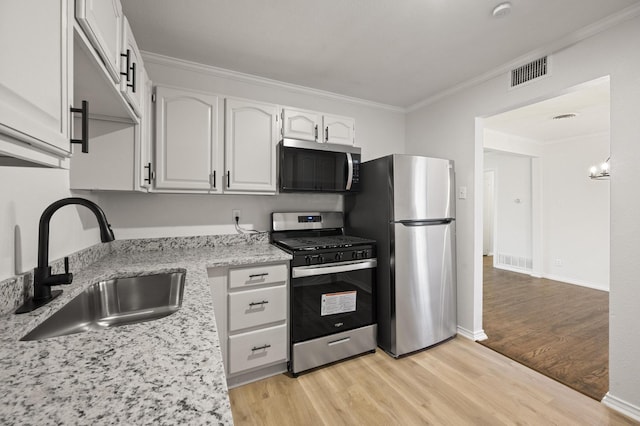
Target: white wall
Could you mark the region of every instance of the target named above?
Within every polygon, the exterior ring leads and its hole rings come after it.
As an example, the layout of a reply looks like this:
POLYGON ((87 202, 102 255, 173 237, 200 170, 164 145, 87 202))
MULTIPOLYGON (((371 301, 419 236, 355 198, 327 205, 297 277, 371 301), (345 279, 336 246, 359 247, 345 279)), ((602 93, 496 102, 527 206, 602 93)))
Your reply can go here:
MULTIPOLYGON (((532 189, 531 166, 522 164, 524 155, 536 156, 541 168, 537 176, 542 195, 538 204, 529 202, 531 221, 520 223, 521 228, 514 227, 511 221, 504 222, 504 215, 513 216, 515 206, 509 203, 510 199, 504 199, 498 206, 499 222, 496 231, 499 239, 498 250, 511 255, 504 247, 511 247, 519 241, 523 246, 527 246, 530 256, 533 242, 539 240, 542 246, 540 258, 535 260, 541 263, 537 276, 608 291, 610 270, 609 253, 610 237, 609 226, 610 222, 609 181, 594 181, 588 178, 588 168, 605 160, 609 155, 609 133, 582 136, 561 140, 539 143, 485 128, 484 133, 484 147, 501 150, 484 154, 484 169, 498 169, 498 184, 532 189), (531 229, 535 214, 540 215, 541 225, 537 235, 524 237, 524 228, 531 229)), ((499 195, 506 196, 503 190, 498 188, 499 195)))
POLYGON ((542 165, 543 193, 543 227, 544 231, 543 248, 543 269, 545 277, 604 290, 609 290, 610 223, 609 180, 600 181, 592 180, 588 177, 588 170, 591 165, 601 163, 609 156, 609 134, 599 134, 556 141, 545 146, 542 165))
POLYGON ((496 225, 495 230, 494 265, 497 261, 499 266, 530 270, 532 257, 532 196, 531 173, 531 158, 498 152, 485 152, 484 157, 484 170, 495 170, 495 205, 496 225), (502 258, 508 256, 507 260, 502 258))
POLYGON ((611 86, 611 166, 614 171, 611 180, 611 279, 610 304, 610 387, 607 404, 629 407, 640 415, 640 339, 630 337, 640 335, 640 324, 636 315, 640 310, 640 294, 637 283, 640 272, 640 222, 636 219, 640 207, 640 193, 637 189, 637 166, 640 162, 640 120, 640 79, 637 71, 640 67, 640 18, 636 17, 552 55, 551 73, 543 79, 514 90, 507 89, 507 77, 503 75, 436 100, 407 114, 407 153, 451 158, 456 161, 457 185, 468 186, 468 198, 457 202, 458 320, 460 327, 476 336, 482 335, 482 276, 481 261, 482 197, 476 193, 482 189, 482 127, 481 118, 559 95, 574 86, 609 75, 611 86))
MULTIPOLYGON (((67 170, 24 167, 0 167, 0 281, 32 269, 37 263, 38 225, 41 214, 48 205, 59 199, 71 196, 69 188, 69 174, 67 170)), ((53 260, 100 242, 99 231, 94 216, 83 206, 65 206, 53 215, 50 228, 50 245, 49 258, 53 260)), ((96 199, 89 194, 86 198, 96 199)))

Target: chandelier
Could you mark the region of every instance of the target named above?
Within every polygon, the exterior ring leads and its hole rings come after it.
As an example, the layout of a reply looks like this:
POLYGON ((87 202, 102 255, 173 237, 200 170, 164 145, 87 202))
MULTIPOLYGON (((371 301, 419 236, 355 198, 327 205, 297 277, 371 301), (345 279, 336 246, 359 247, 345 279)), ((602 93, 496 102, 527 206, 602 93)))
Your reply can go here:
POLYGON ((609 163, 610 157, 608 157, 599 167, 595 166, 591 166, 589 176, 591 179, 598 180, 609 179, 610 175, 609 170, 609 163))

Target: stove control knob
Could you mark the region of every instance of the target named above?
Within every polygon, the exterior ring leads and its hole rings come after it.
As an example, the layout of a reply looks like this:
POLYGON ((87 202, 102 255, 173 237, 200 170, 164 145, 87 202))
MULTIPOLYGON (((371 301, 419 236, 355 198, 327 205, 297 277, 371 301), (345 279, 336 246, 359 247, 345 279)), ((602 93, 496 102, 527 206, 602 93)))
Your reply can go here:
POLYGON ((318 255, 317 258, 318 263, 323 263, 324 261, 324 257, 322 255, 318 255))
POLYGON ((363 250, 362 253, 362 258, 365 258, 369 257, 369 253, 368 250, 363 250))
POLYGON ((311 263, 311 257, 308 255, 306 255, 305 258, 305 263, 308 265, 312 264, 311 263))
POLYGON ((335 259, 336 261, 340 261, 342 258, 342 254, 341 252, 337 252, 335 255, 335 259))
POLYGON ((357 253, 356 251, 352 251, 352 259, 356 259, 357 257, 357 253))

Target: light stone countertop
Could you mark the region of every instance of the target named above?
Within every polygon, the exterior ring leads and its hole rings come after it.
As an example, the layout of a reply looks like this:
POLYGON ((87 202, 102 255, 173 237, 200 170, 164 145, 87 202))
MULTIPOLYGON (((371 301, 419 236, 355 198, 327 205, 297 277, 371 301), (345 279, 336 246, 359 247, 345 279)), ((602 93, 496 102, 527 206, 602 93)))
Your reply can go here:
POLYGON ((130 245, 107 255, 79 272, 74 272, 73 284, 61 287, 64 293, 48 305, 28 314, 19 315, 9 314, 1 316, 0 337, 0 425, 19 424, 128 424, 233 424, 208 279, 207 268, 289 260, 288 254, 265 242, 260 243, 182 248, 167 245, 152 251, 137 251, 130 245), (36 341, 24 342, 18 340, 92 283, 113 277, 144 275, 179 270, 187 271, 182 308, 174 314, 157 320, 36 341))

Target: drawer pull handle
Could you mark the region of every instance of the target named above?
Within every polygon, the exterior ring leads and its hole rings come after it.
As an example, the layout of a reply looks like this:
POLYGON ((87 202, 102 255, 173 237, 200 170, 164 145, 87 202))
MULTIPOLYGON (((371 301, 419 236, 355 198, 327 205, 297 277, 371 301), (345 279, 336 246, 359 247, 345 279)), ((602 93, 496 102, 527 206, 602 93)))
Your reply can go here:
POLYGON ((253 352, 260 350, 266 349, 271 347, 271 345, 269 344, 265 344, 265 345, 258 347, 254 347, 250 350, 253 352))
POLYGON ((250 308, 251 307, 256 306, 261 306, 265 304, 268 304, 269 302, 265 300, 264 300, 260 302, 253 302, 249 303, 250 308))
POLYGON ((268 276, 270 274, 267 272, 264 273, 254 274, 249 275, 250 280, 251 279, 255 278, 268 276))
POLYGON ((350 339, 350 337, 346 337, 346 338, 341 339, 329 342, 328 341, 328 346, 331 346, 336 345, 341 343, 345 343, 349 341, 350 339))

